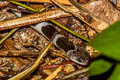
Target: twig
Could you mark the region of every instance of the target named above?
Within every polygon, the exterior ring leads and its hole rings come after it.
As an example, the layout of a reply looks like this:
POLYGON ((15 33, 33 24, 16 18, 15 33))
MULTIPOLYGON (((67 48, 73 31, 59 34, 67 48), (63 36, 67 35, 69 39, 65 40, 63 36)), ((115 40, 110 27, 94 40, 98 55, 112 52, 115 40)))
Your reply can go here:
POLYGON ((42 12, 47 8, 43 7, 39 10, 37 10, 33 8, 23 4, 14 0, 6 0, 12 3, 23 7, 34 12, 42 12))
POLYGON ((41 51, 42 48, 35 44, 31 43, 27 43, 23 44, 23 46, 27 47, 31 47, 30 46, 35 48, 40 51, 41 51))
POLYGON ((4 56, 5 57, 16 57, 14 56, 21 57, 37 57, 38 56, 40 52, 33 52, 24 50, 18 51, 20 50, 6 50, 4 51, 0 51, 0 57, 4 56))
POLYGON ((51 80, 56 77, 58 73, 62 70, 62 66, 59 66, 52 74, 45 79, 46 80, 51 80))
POLYGON ((0 31, 3 30, 10 29, 18 27, 20 27, 32 24, 38 23, 43 21, 47 21, 53 19, 61 18, 64 17, 71 16, 71 14, 66 13, 63 11, 59 9, 55 10, 53 10, 46 12, 41 13, 37 13, 30 15, 29 15, 22 17, 10 20, 8 20, 0 22, 0 31))
MULTIPOLYGON (((18 1, 27 2, 31 2, 44 3, 53 3, 49 0, 15 0, 18 1)), ((60 0, 58 1, 62 4, 73 5, 68 1, 70 0, 60 0)), ((74 0, 76 1, 78 0, 74 0)))
POLYGON ((62 79, 67 79, 71 77, 76 76, 76 75, 84 73, 88 71, 88 68, 84 68, 86 69, 81 69, 73 72, 69 74, 64 76, 62 79))
POLYGON ((24 71, 9 79, 7 80, 20 80, 26 77, 32 73, 40 64, 41 59, 47 54, 47 52, 52 45, 52 43, 51 41, 43 52, 37 59, 33 65, 24 71))
POLYGON ((66 12, 71 14, 77 18, 82 21, 89 26, 95 31, 98 33, 100 31, 96 29, 95 28, 92 24, 90 24, 86 21, 85 21, 84 17, 83 17, 78 13, 74 12, 70 9, 69 9, 65 6, 64 6, 55 0, 50 0, 59 7, 66 12))
POLYGON ((65 63, 51 65, 47 65, 39 68, 39 70, 41 70, 46 69, 60 67, 58 66, 70 64, 75 65, 75 63, 71 62, 63 62, 65 63))

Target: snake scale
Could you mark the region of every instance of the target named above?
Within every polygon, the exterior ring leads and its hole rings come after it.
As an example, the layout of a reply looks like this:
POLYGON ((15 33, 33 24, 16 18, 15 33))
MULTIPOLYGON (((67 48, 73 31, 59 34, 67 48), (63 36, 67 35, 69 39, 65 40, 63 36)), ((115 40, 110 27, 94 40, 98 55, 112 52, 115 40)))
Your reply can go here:
POLYGON ((36 24, 36 26, 32 27, 41 34, 47 39, 50 41, 52 41, 54 45, 55 46, 59 49, 65 52, 68 58, 74 62, 84 66, 87 65, 88 65, 89 61, 90 61, 90 57, 89 53, 82 48, 74 45, 70 42, 68 41, 66 37, 58 32, 50 23, 46 22, 44 22, 36 24))

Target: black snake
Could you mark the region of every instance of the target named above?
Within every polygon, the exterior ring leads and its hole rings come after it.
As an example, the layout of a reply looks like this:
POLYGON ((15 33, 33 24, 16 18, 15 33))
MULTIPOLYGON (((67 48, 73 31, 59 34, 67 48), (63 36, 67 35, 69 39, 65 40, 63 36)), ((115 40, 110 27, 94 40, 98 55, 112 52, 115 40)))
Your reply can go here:
POLYGON ((44 37, 53 42, 54 45, 61 50, 65 52, 68 58, 72 60, 72 61, 77 63, 81 65, 88 65, 89 61, 90 61, 90 57, 89 53, 82 48, 81 48, 77 46, 75 46, 66 39, 65 36, 60 34, 52 25, 47 22, 43 22, 38 24, 34 27, 33 26, 34 29, 41 33, 44 37))

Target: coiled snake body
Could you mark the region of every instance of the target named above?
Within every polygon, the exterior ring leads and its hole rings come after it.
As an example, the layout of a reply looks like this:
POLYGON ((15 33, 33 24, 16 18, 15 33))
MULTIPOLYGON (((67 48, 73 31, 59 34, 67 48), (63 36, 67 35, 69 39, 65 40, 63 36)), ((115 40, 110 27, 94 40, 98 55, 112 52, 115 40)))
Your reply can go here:
POLYGON ((52 26, 47 22, 43 22, 38 24, 33 28, 36 30, 41 33, 44 37, 53 42, 54 45, 58 48, 63 51, 65 51, 66 54, 68 58, 72 60, 72 61, 77 63, 81 65, 87 65, 89 63, 90 59, 89 53, 83 49, 77 46, 75 46, 71 43, 62 35, 52 26))

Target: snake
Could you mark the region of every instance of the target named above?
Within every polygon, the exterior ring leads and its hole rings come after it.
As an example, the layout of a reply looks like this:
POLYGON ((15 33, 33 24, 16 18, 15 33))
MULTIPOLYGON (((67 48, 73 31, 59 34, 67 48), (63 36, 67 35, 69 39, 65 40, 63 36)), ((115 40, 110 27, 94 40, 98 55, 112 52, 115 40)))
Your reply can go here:
POLYGON ((33 28, 37 31, 47 39, 48 39, 50 42, 51 40, 55 47, 56 47, 60 50, 65 52, 68 58, 72 61, 83 66, 85 66, 89 64, 90 60, 90 56, 88 52, 84 49, 79 46, 77 46, 72 43, 63 35, 54 27, 53 28, 53 24, 52 26, 49 22, 44 22, 36 24, 33 28))

